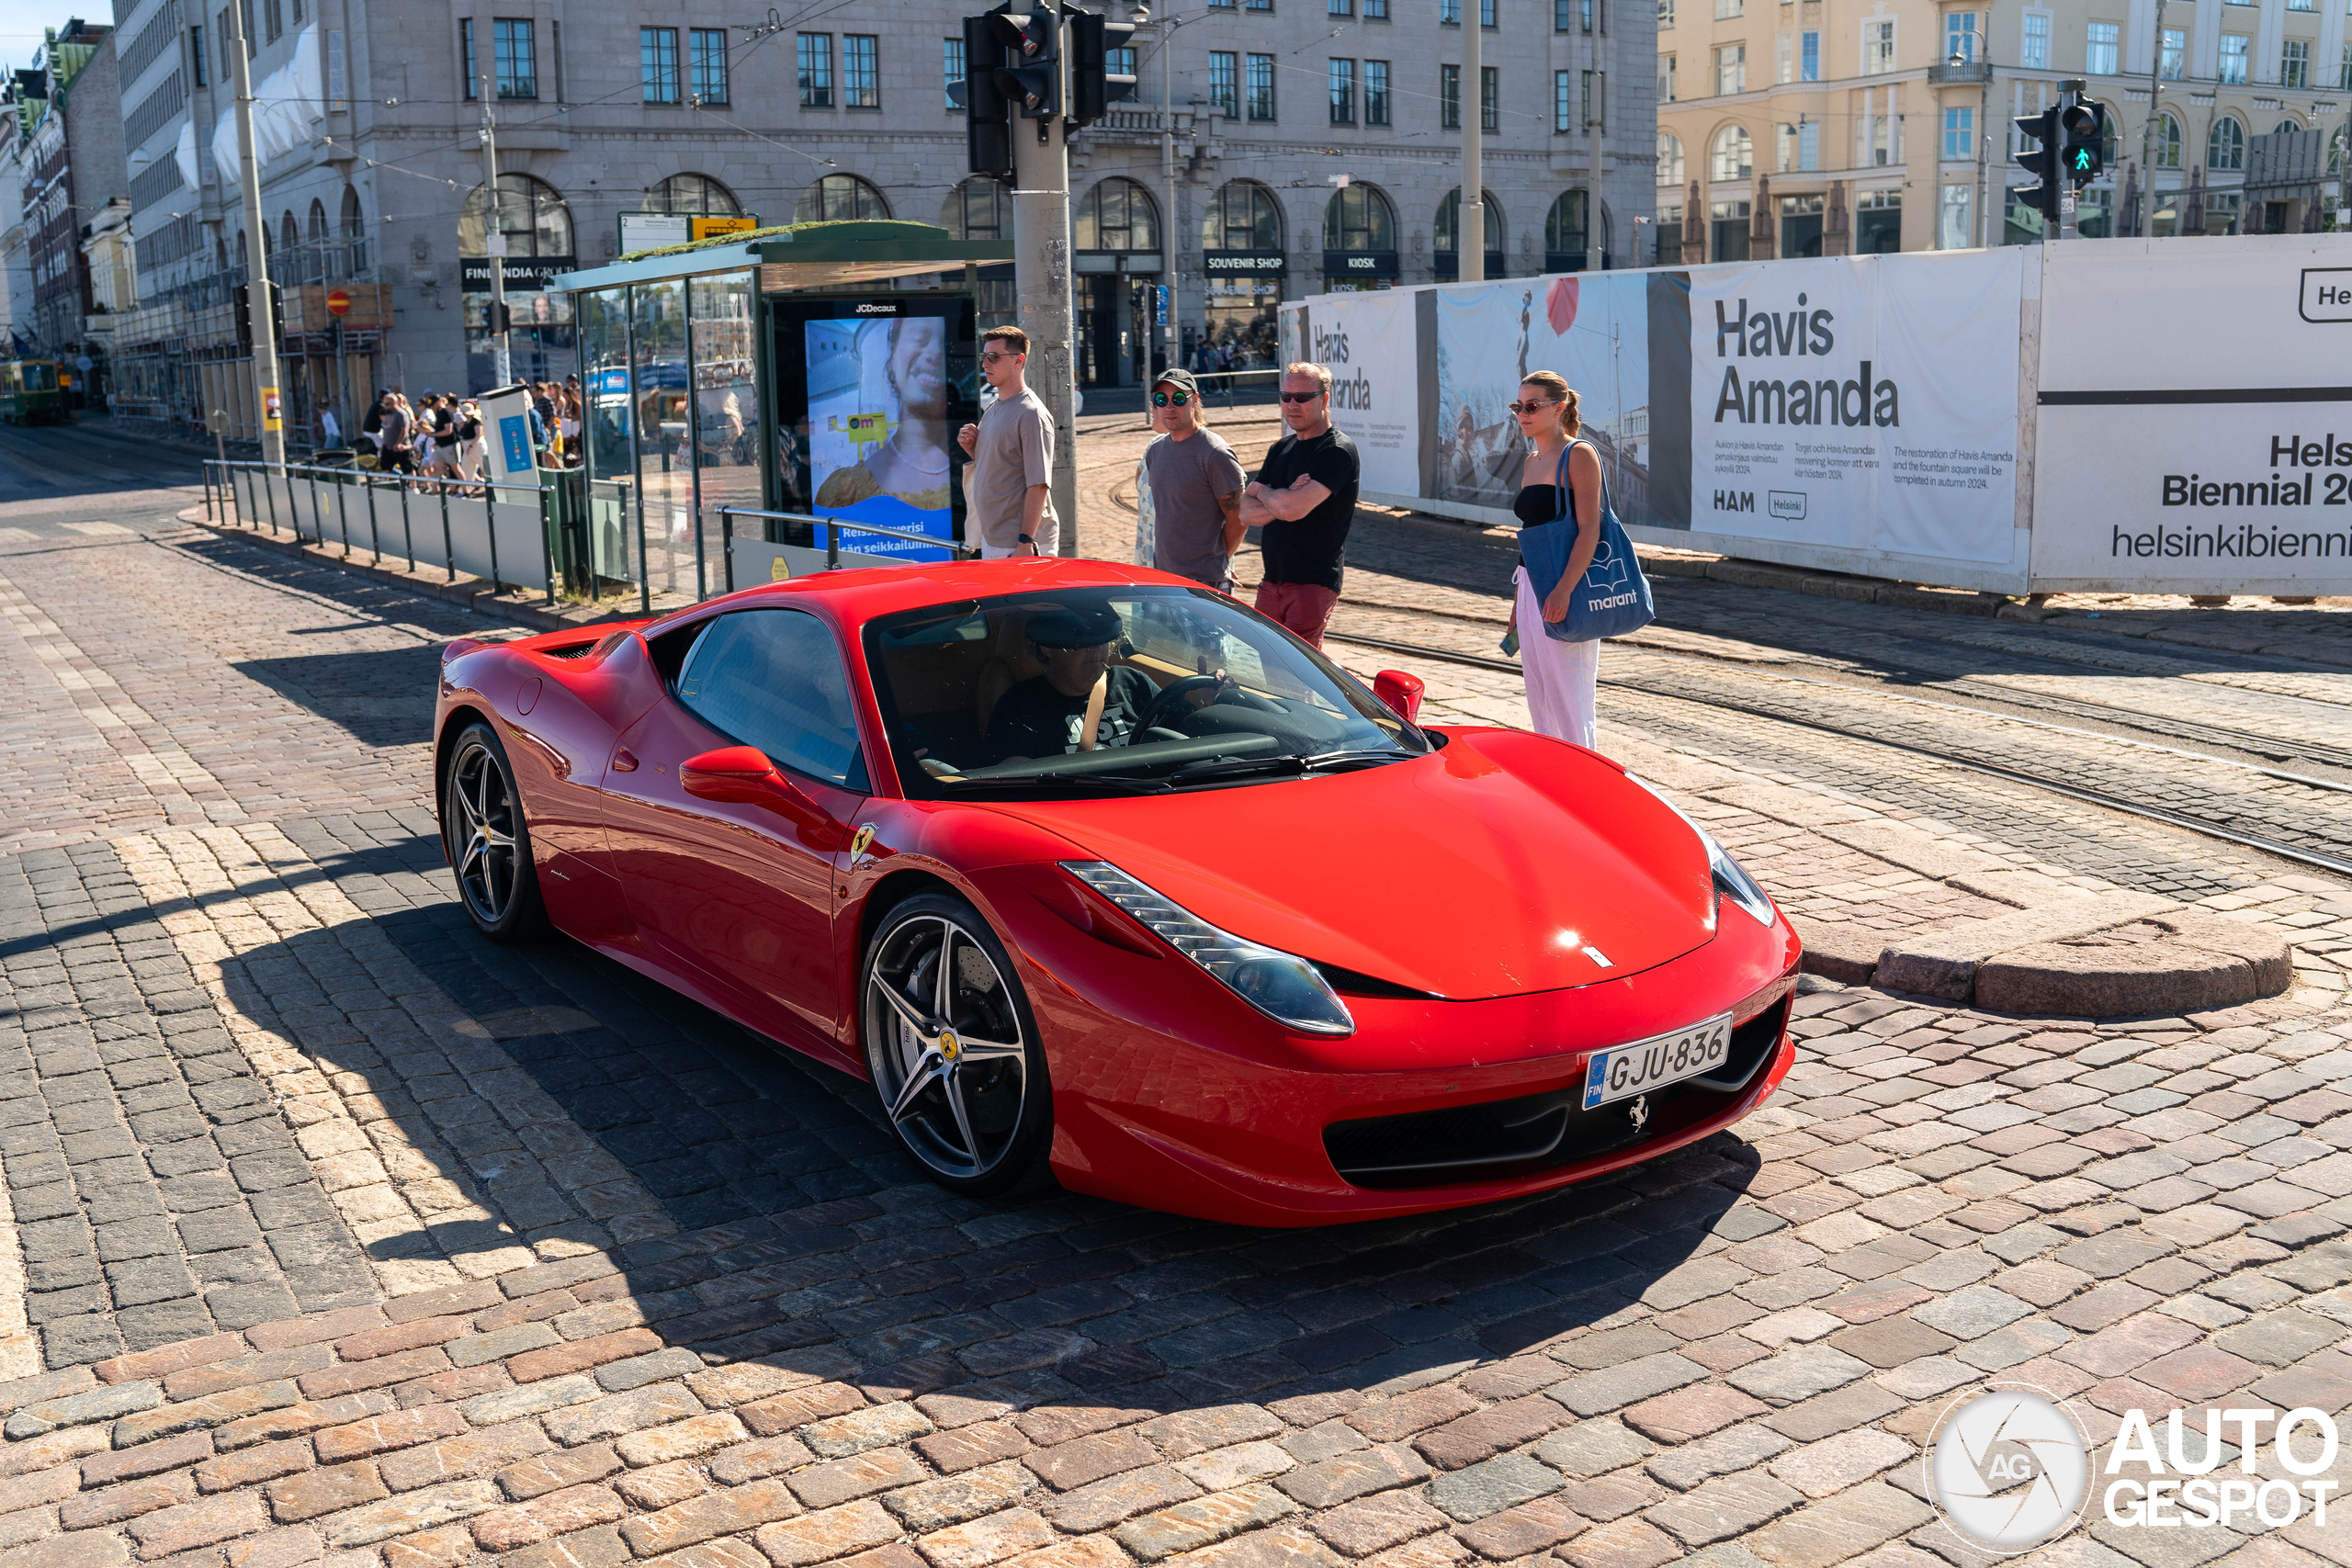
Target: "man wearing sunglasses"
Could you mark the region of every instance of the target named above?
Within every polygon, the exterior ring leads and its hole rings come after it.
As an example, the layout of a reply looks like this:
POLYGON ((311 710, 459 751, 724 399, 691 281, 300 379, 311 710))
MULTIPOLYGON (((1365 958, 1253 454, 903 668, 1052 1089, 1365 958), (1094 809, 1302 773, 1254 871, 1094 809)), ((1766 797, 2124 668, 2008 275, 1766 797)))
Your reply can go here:
POLYGON ((1246 533, 1238 506, 1246 475, 1227 443, 1204 427, 1198 387, 1191 371, 1175 367, 1162 372, 1151 388, 1152 423, 1162 434, 1147 446, 1142 459, 1153 508, 1153 566, 1228 593, 1234 589, 1230 558, 1246 533))
POLYGON ((1050 484, 1055 436, 1053 423, 1042 400, 1024 384, 1028 335, 1016 326, 989 327, 981 336, 980 371, 998 397, 977 424, 966 423, 957 434, 958 446, 973 459, 965 476, 969 532, 977 536, 983 558, 1043 554, 1042 541, 1057 540, 1058 522, 1052 504, 1050 484))
POLYGON ((1360 465, 1357 448, 1329 420, 1329 371, 1319 365, 1302 361, 1285 367, 1280 380, 1281 413, 1288 433, 1268 450, 1256 479, 1245 488, 1238 511, 1244 525, 1261 528, 1264 573, 1254 608, 1317 649, 1342 586, 1344 547, 1358 495, 1360 465))

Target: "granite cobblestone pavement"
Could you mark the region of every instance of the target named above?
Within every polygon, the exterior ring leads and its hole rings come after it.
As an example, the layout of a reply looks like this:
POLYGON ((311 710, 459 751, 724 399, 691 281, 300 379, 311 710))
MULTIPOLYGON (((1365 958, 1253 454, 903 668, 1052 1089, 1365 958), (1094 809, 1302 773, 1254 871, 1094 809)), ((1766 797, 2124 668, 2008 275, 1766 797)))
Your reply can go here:
MULTIPOLYGON (((1918 1461, 1939 1413, 1993 1382, 2025 1382, 2065 1397, 2105 1445, 2128 1412, 2210 1404, 2352 1410, 2352 1014, 2343 998, 2352 902, 2341 886, 2250 861, 2206 906, 2295 933, 2299 985, 2286 996, 2213 1014, 2086 1023, 1998 1016, 1809 980, 1797 1004, 1800 1062, 1770 1105, 1730 1134, 1584 1188, 1464 1213, 1306 1232, 1239 1231, 1055 1193, 1016 1204, 970 1204, 917 1180, 849 1079, 770 1053, 727 1023, 575 948, 491 949, 449 899, 416 773, 417 740, 361 737, 373 675, 226 676, 186 710, 140 670, 157 626, 182 629, 170 659, 288 658, 300 628, 332 624, 338 652, 428 650, 437 609, 338 600, 333 583, 284 583, 248 553, 162 542, 0 558, 3 573, 214 778, 232 778, 242 736, 325 761, 280 786, 309 803, 226 817, 153 803, 97 831, 2 858, 0 1154, 32 1307, 0 1391, 0 1568, 1479 1568, 1990 1564, 1937 1519, 1918 1461), (157 1258, 186 1270, 174 1320, 115 1294, 114 1265, 157 1258), (86 1236, 96 1276, 32 1274, 65 1233, 86 1236), (107 1229, 135 1218, 166 1250, 118 1259, 107 1229), (199 1250, 185 1237, 206 1216, 242 1237, 199 1250), (183 565, 209 590, 172 599, 183 565)), ((1800 908, 1979 913, 2043 879, 2096 889, 2113 869, 2066 861, 2080 834, 2037 845, 1831 783, 1725 730, 1679 734, 1608 707, 1611 750, 1676 795, 1800 908), (1964 849, 1998 868, 1938 866, 1964 849)), ((2164 1532, 2086 1521, 2032 1562, 2346 1563, 2352 1535, 2303 1511, 2292 1525, 2164 1532)), ((1441 709, 1506 718, 1507 690, 1433 677, 1441 709)))

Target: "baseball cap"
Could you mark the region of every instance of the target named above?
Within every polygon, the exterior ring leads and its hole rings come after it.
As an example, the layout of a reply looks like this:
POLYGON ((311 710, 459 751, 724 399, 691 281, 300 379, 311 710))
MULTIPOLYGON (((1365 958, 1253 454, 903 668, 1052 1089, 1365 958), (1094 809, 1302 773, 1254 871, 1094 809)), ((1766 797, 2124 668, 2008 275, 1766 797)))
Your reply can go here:
POLYGON ((1199 389, 1193 373, 1181 367, 1169 367, 1154 378, 1151 385, 1154 389, 1163 385, 1170 386, 1198 397, 1199 389))
POLYGON ((1057 649, 1094 648, 1116 640, 1122 634, 1122 620, 1116 612, 1105 607, 1049 606, 1032 615, 1026 628, 1027 637, 1040 647, 1057 649))

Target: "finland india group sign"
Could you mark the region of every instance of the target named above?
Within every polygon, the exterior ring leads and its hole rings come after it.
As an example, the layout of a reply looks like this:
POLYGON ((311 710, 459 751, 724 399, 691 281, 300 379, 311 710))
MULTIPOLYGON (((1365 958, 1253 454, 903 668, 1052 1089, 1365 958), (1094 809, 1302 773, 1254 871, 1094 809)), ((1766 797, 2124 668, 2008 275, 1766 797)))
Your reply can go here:
POLYGON ((1520 438, 1506 408, 1527 370, 1556 369, 1577 387, 1621 517, 1641 539, 1855 572, 2012 592, 2057 588, 2306 593, 2352 592, 2352 398, 2328 363, 2352 344, 2352 266, 2315 288, 2316 237, 2076 242, 1998 250, 1791 261, 1561 276, 1329 296, 1284 308, 1285 356, 1316 358, 1334 372, 1335 416, 1363 451, 1366 498, 1505 525, 1519 477, 1520 438), (2263 388, 2216 385, 2234 365, 2263 388))

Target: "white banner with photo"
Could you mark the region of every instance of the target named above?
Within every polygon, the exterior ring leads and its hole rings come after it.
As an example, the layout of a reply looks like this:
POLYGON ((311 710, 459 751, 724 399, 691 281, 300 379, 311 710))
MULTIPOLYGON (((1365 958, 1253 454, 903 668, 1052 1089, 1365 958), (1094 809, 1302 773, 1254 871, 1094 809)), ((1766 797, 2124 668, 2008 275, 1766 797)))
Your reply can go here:
POLYGON ((2018 448, 2018 341, 2024 250, 1915 256, 1815 259, 1699 268, 1691 272, 1691 528, 1697 532, 1799 543, 1929 562, 2008 563, 2016 552, 2016 466, 2018 448))

